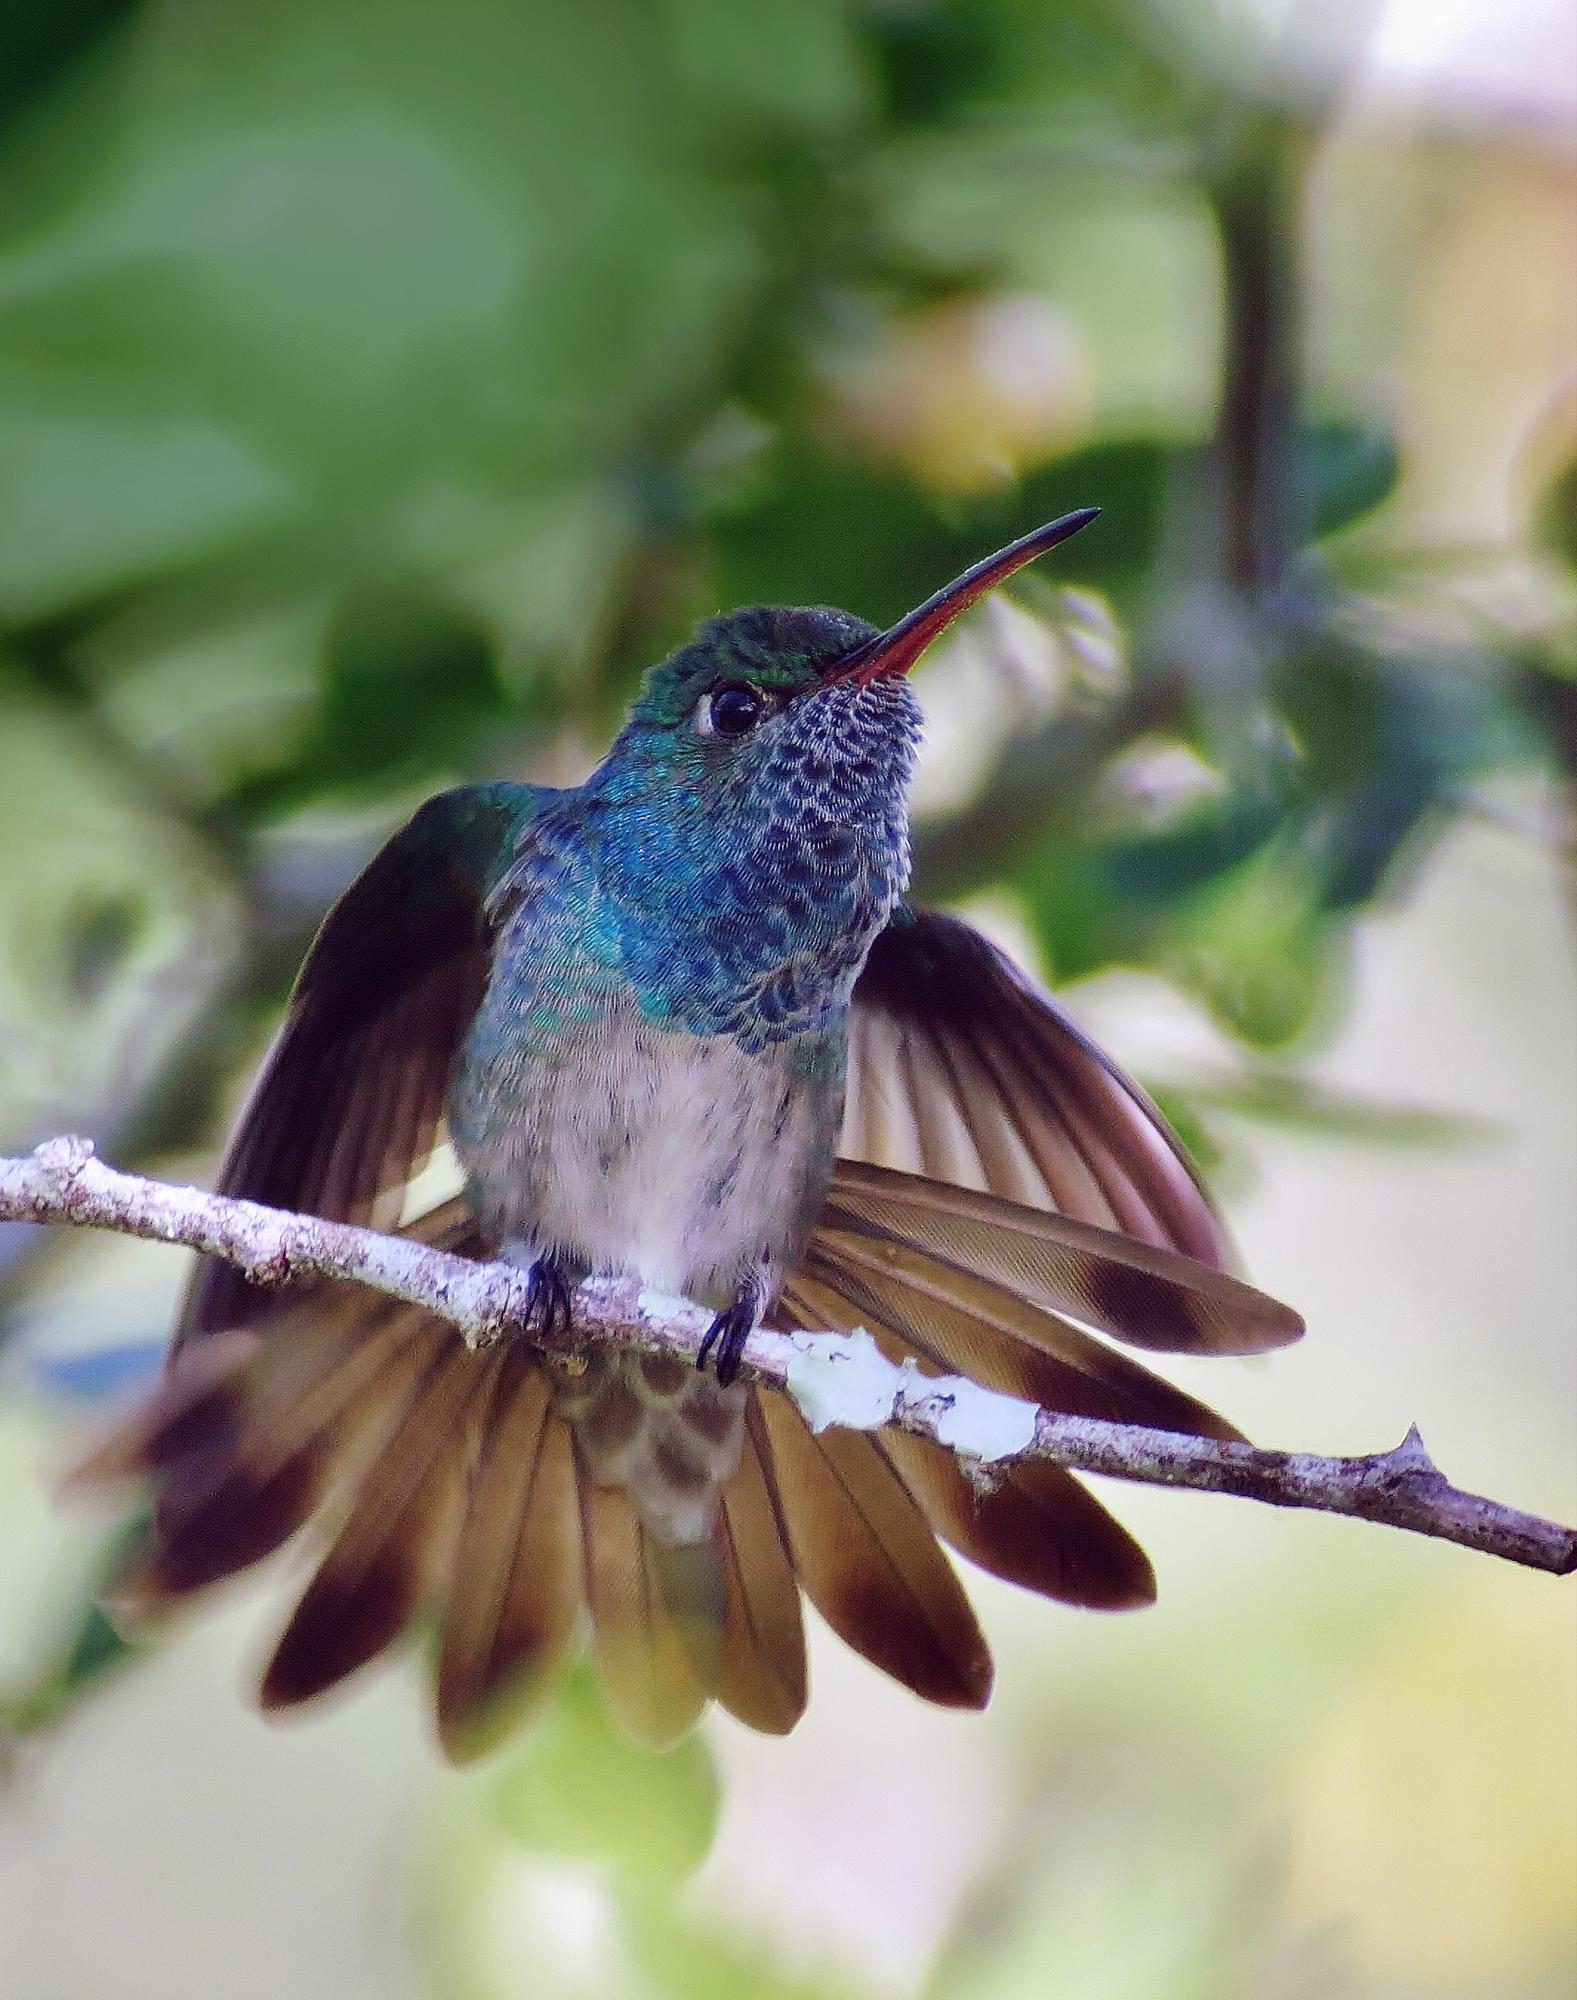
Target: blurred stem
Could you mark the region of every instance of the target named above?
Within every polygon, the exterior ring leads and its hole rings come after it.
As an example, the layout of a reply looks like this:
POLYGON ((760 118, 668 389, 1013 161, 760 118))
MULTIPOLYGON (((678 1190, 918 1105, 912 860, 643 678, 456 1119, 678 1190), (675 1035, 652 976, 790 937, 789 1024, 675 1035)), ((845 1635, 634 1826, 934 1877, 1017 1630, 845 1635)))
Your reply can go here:
POLYGON ((1302 276, 1299 231, 1309 136, 1284 116, 1258 111, 1237 116, 1204 187, 1218 233, 1222 255, 1225 335, 1215 441, 1219 483, 1221 576, 1232 588, 1259 596, 1279 589, 1305 524, 1295 518, 1294 447, 1299 416, 1302 276))
POLYGON ((1295 444, 1300 416, 1301 264, 1297 238, 1310 135, 1284 115, 1255 108, 1232 110, 1204 183, 1220 238, 1225 299, 1221 383, 1210 455, 1214 495, 1202 510, 1195 481, 1169 495, 1179 532, 1162 540, 1179 550, 1179 567, 1136 638, 1137 683, 1097 715, 1055 719, 1033 735, 1014 737, 983 790, 956 813, 919 830, 915 846, 916 882, 926 896, 956 899, 1000 878, 1038 833, 1055 822, 1075 823, 1110 757, 1143 732, 1185 722, 1197 692, 1218 678, 1220 645, 1203 644, 1197 616, 1182 615, 1209 593, 1209 635, 1235 641, 1239 657, 1258 657, 1269 611, 1282 591, 1307 525, 1298 517, 1295 444))

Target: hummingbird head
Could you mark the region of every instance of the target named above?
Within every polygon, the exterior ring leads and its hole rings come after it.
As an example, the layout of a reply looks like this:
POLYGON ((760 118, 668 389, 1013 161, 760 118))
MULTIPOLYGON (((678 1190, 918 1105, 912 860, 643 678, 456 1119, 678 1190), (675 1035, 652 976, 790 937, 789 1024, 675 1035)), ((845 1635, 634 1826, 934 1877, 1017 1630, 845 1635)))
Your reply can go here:
POLYGON ((861 777, 905 789, 918 727, 918 714, 904 677, 932 640, 970 604, 1013 572, 1088 524, 1099 510, 1086 508, 1043 526, 969 569, 884 632, 843 611, 826 608, 751 607, 706 620, 692 640, 652 670, 605 770, 625 764, 645 765, 647 780, 681 782, 699 805, 708 794, 728 793, 738 805, 743 790, 786 776, 803 764, 840 794, 861 777), (876 769, 886 739, 891 769, 876 769))
POLYGON ((907 882, 909 862, 906 798, 920 730, 920 710, 905 676, 928 644, 969 604, 1012 572, 1086 525, 1098 511, 1090 508, 1048 524, 977 564, 885 631, 833 608, 752 607, 715 617, 650 674, 622 732, 589 787, 607 814, 611 874, 621 906, 661 929, 676 952, 675 933, 698 927, 709 939, 699 964, 722 942, 729 977, 800 955, 845 990, 907 882))

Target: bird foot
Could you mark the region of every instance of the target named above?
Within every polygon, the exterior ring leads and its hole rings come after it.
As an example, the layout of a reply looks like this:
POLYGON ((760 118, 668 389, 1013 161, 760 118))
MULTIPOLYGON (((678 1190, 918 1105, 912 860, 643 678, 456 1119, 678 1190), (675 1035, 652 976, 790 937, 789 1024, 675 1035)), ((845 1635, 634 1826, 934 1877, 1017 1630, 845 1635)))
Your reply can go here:
POLYGON ((719 1386, 726 1387, 732 1384, 739 1372, 744 1345, 756 1323, 758 1304, 753 1288, 735 1300, 714 1318, 703 1340, 696 1359, 697 1369, 704 1371, 712 1348, 717 1347, 716 1378, 719 1386))
POLYGON ((572 1320, 572 1287, 563 1270, 552 1255, 542 1255, 534 1260, 528 1271, 526 1299, 522 1322, 524 1332, 547 1340, 568 1331, 572 1320))

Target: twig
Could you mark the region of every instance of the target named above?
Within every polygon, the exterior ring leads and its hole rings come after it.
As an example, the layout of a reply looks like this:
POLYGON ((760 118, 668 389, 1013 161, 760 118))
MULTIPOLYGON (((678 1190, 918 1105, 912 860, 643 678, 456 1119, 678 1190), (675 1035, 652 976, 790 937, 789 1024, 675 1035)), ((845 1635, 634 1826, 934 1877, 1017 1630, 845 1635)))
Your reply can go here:
MULTIPOLYGON (((1434 1465, 1415 1429, 1393 1451, 1342 1459, 1284 1452, 1060 1414, 982 1388, 962 1377, 935 1377, 885 1359, 868 1335, 762 1331, 752 1335, 743 1354, 747 1378, 792 1395, 813 1426, 896 1427, 941 1444, 987 1485, 1016 1462, 1039 1461, 1143 1483, 1231 1494, 1275 1505, 1344 1514, 1459 1544, 1557 1575, 1577 1570, 1577 1531, 1455 1488, 1434 1465)), ((255 1282, 273 1284, 309 1278, 350 1280, 441 1315, 474 1347, 509 1335, 525 1317, 526 1273, 508 1264, 475 1262, 413 1241, 113 1171, 97 1160, 88 1141, 66 1138, 48 1141, 27 1158, 0 1159, 0 1218, 86 1226, 181 1245, 225 1259, 255 1282)), ((573 1327, 550 1342, 566 1350, 611 1341, 696 1356, 712 1315, 690 1301, 647 1292, 631 1280, 589 1279, 576 1292, 573 1327)))

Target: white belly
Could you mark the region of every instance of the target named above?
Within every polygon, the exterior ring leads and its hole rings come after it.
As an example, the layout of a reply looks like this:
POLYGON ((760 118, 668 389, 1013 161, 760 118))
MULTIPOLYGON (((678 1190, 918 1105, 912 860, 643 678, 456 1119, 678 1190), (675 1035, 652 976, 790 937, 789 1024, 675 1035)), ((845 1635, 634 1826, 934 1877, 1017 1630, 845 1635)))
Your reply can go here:
POLYGON ((495 1123, 485 1146, 461 1146, 462 1158, 512 1255, 556 1249, 598 1273, 634 1276, 644 1284, 721 1304, 732 1298, 742 1277, 763 1264, 775 1275, 799 1249, 809 1182, 828 1170, 828 1116, 818 1116, 809 1092, 783 1060, 743 1052, 730 1037, 700 1038, 629 1020, 587 1031, 585 1038, 527 1058, 508 1077, 508 1098, 519 1108, 501 1130, 495 1123))

